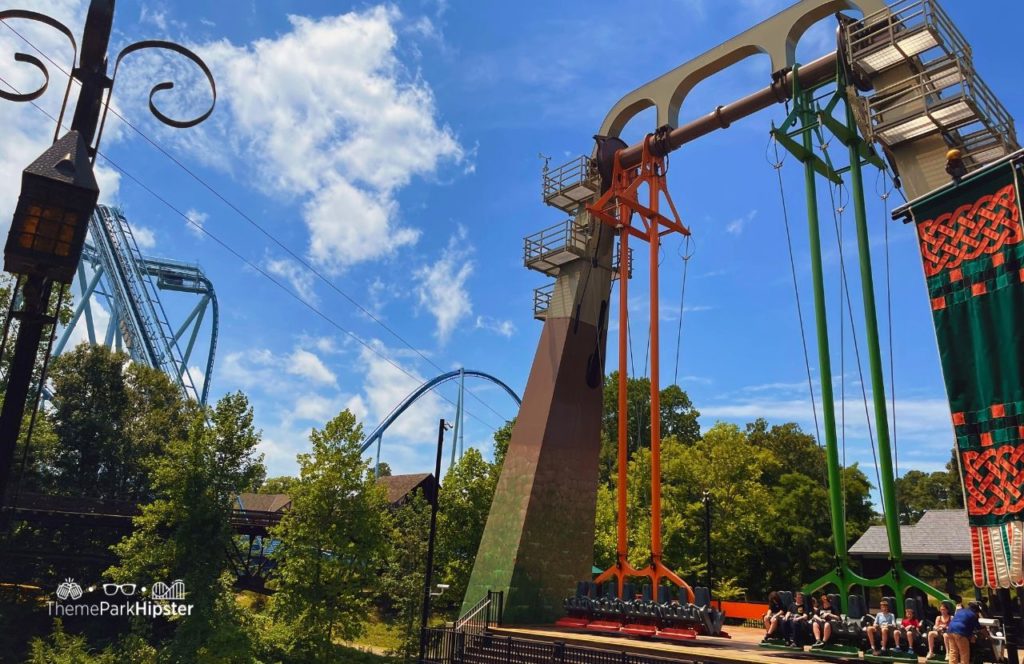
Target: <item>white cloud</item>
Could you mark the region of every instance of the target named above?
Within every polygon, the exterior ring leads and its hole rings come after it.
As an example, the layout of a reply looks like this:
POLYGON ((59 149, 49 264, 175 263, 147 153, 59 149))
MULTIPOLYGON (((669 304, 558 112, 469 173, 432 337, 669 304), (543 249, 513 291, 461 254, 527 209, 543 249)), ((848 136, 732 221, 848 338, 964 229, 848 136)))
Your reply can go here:
POLYGON ((281 259, 267 259, 265 267, 271 274, 285 279, 296 293, 306 302, 314 305, 319 301, 315 291, 315 275, 299 263, 290 259, 283 258, 281 259))
POLYGON ((476 329, 482 329, 490 331, 507 338, 511 338, 516 333, 516 328, 513 322, 509 320, 501 320, 485 316, 477 316, 475 325, 476 329))
MULTIPOLYGON (((366 424, 366 434, 380 422, 400 403, 424 381, 420 376, 415 374, 411 377, 371 350, 362 348, 359 357, 359 364, 365 377, 361 394, 349 402, 350 407, 363 411, 366 424)), ((420 442, 431 439, 436 432, 438 419, 447 413, 446 404, 435 392, 428 392, 405 411, 388 429, 389 448, 393 453, 392 438, 410 442, 420 442)), ((375 348, 387 356, 401 355, 384 347, 380 342, 374 341, 375 348)))
POLYGON ((726 232, 732 235, 739 235, 744 231, 746 226, 756 217, 758 211, 753 209, 743 216, 735 219, 728 223, 725 228, 726 232))
POLYGON ((152 249, 156 247, 157 243, 155 232, 149 228, 130 223, 129 225, 132 234, 139 249, 144 251, 152 249))
POLYGON ((298 348, 289 356, 286 371, 290 374, 303 377, 320 384, 331 385, 336 384, 336 376, 320 359, 317 355, 304 349, 298 348))
POLYGON ((316 426, 321 426, 339 413, 344 407, 337 397, 330 397, 315 393, 302 393, 296 399, 291 413, 296 419, 314 422, 316 426))
POLYGON ((167 16, 166 11, 162 9, 150 8, 143 6, 140 13, 139 22, 150 24, 165 32, 167 28, 167 16))
MULTIPOLYGON (((439 123, 432 90, 426 81, 406 69, 398 58, 400 11, 393 6, 380 6, 316 20, 290 15, 291 31, 241 46, 222 40, 195 47, 216 73, 220 103, 208 126, 173 136, 203 161, 260 184, 265 189, 286 199, 297 199, 309 234, 308 255, 320 266, 335 274, 356 263, 382 258, 419 240, 419 231, 402 224, 395 194, 415 177, 432 175, 445 163, 463 164, 467 156, 451 129, 439 123)), ((149 88, 136 80, 141 95, 149 88)))
POLYGON ((437 323, 435 335, 442 344, 446 342, 460 321, 472 313, 472 303, 465 284, 473 271, 473 263, 469 258, 473 248, 466 244, 466 228, 460 227, 457 233, 450 238, 448 245, 442 253, 440 258, 432 264, 424 265, 415 271, 414 275, 418 282, 416 290, 420 306, 427 309, 435 318, 437 323))
POLYGON ((191 208, 185 213, 189 220, 185 222, 187 230, 197 237, 201 239, 205 237, 203 230, 208 219, 209 215, 194 208, 191 208))

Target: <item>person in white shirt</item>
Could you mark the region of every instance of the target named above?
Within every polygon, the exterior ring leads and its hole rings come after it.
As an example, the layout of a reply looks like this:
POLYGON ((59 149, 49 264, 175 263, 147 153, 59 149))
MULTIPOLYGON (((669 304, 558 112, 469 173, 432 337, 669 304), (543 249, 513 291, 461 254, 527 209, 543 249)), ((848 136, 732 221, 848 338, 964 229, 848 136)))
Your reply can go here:
POLYGON ((867 627, 867 635, 870 647, 873 655, 877 656, 881 654, 877 645, 880 634, 881 650, 887 650, 889 638, 895 627, 896 620, 894 614, 890 612, 888 601, 883 599, 880 604, 880 609, 875 618, 875 623, 867 627))

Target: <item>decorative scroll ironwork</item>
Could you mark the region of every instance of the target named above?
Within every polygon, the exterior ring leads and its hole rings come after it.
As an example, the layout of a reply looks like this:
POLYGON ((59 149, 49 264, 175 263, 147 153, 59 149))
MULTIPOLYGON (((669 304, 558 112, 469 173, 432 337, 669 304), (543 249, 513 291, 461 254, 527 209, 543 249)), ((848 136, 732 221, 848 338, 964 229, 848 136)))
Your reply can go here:
POLYGON ((205 121, 213 113, 217 98, 216 82, 210 69, 200 57, 189 49, 176 43, 162 40, 146 40, 131 44, 123 49, 116 58, 112 77, 113 81, 107 95, 97 141, 98 146, 103 131, 111 97, 119 68, 124 58, 133 53, 150 48, 168 50, 181 55, 192 61, 204 74, 211 89, 212 99, 209 108, 203 113, 195 118, 188 120, 177 120, 166 115, 158 109, 154 102, 154 96, 159 92, 173 89, 176 85, 171 81, 166 81, 156 84, 149 93, 148 102, 151 113, 159 120, 169 126, 180 129, 191 128, 205 121))
MULTIPOLYGON (((72 63, 77 62, 78 54, 78 44, 71 30, 61 22, 47 15, 28 10, 11 9, 0 11, 0 21, 11 19, 21 19, 39 22, 58 30, 70 41, 73 49, 73 56, 72 63)), ((26 53, 17 52, 14 56, 15 61, 31 64, 37 68, 44 76, 44 83, 37 89, 27 93, 11 93, 0 89, 0 98, 10 101, 19 102, 31 102, 42 96, 47 89, 50 79, 49 73, 44 63, 34 56, 26 53)), ((71 77, 69 77, 54 135, 55 142, 59 134, 71 87, 71 77)))
MULTIPOLYGON (((97 149, 101 139, 119 67, 126 57, 141 50, 152 49, 166 50, 183 56, 195 64, 209 82, 212 98, 208 109, 194 118, 183 120, 173 118, 160 110, 155 103, 155 97, 158 93, 175 88, 173 81, 163 81, 153 86, 148 97, 149 111, 165 125, 180 129, 191 128, 203 122, 213 113, 217 99, 216 83, 210 68, 195 52, 179 44, 163 40, 145 40, 128 45, 116 56, 113 74, 108 84, 98 133, 92 148, 97 149)), ((0 98, 16 102, 31 102, 41 97, 48 89, 50 74, 45 64, 34 55, 19 52, 14 55, 15 61, 32 65, 42 73, 44 81, 38 88, 26 93, 0 90, 0 98)), ((0 21, 7 19, 21 19, 39 22, 56 29, 68 38, 74 50, 73 64, 78 62, 78 45, 72 32, 67 26, 52 17, 29 10, 12 9, 0 11, 0 21)), ((69 67, 70 75, 61 106, 54 139, 58 136, 62 127, 72 81, 77 75, 73 67, 69 67)))

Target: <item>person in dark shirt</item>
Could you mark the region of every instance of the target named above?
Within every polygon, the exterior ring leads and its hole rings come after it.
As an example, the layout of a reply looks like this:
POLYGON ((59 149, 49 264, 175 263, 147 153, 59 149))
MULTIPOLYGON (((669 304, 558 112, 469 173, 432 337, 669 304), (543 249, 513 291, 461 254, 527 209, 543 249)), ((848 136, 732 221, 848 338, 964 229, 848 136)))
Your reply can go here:
POLYGON ((789 608, 788 617, 784 626, 787 645, 802 648, 807 640, 806 636, 809 630, 809 620, 810 616, 804 594, 798 591, 795 596, 793 604, 789 608))
POLYGON ((769 594, 768 601, 768 609, 764 617, 765 635, 764 639, 775 638, 782 636, 781 627, 782 622, 786 614, 786 610, 777 591, 773 591, 769 594))
POLYGON ((945 638, 947 653, 948 664, 970 664, 970 640, 978 629, 980 625, 979 621, 980 607, 979 602, 970 602, 967 607, 958 609, 950 622, 945 638))
POLYGON ((839 610, 838 606, 834 611, 829 598, 828 594, 822 594, 821 599, 821 607, 816 616, 812 617, 812 628, 815 639, 813 647, 823 647, 830 641, 832 633, 832 623, 840 621, 840 615, 834 612, 839 610))

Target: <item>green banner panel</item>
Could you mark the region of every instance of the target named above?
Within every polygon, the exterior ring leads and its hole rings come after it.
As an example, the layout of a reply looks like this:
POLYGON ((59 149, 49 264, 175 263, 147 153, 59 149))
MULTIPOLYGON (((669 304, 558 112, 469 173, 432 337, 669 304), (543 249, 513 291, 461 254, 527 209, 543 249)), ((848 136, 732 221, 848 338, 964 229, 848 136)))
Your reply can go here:
POLYGON ((1024 228, 1021 221, 1019 171, 1012 164, 1001 164, 912 206, 911 211, 916 227, 956 438, 956 444, 972 538, 974 583, 980 587, 1010 587, 1024 584, 1024 388, 1024 228))

